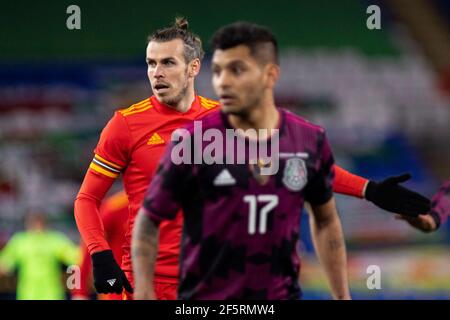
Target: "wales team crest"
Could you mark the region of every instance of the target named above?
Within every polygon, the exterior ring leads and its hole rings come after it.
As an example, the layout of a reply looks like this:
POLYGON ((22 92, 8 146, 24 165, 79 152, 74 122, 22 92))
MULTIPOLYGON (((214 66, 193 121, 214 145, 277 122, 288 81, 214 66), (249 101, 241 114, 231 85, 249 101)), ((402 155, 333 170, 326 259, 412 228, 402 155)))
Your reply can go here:
POLYGON ((289 190, 297 192, 301 190, 306 185, 307 181, 307 171, 305 161, 298 157, 294 157, 287 160, 285 166, 282 180, 284 184, 289 190))

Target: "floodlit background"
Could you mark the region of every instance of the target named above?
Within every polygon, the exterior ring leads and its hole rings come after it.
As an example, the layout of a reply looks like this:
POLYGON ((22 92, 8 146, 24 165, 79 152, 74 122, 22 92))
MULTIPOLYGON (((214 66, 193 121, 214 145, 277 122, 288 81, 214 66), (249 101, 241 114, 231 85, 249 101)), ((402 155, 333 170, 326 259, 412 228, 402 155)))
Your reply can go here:
MULTIPOLYGON (((75 241, 80 241, 73 215, 73 201, 92 156, 100 131, 116 109, 128 106, 151 95, 146 73, 145 52, 147 35, 158 28, 170 25, 177 14, 189 18, 191 28, 203 38, 205 49, 212 34, 219 26, 238 20, 247 20, 269 26, 278 37, 282 50, 281 62, 282 78, 277 87, 277 103, 327 128, 338 164, 348 170, 374 180, 409 171, 414 177, 406 185, 431 197, 441 182, 450 178, 450 0, 391 0, 379 1, 347 0, 333 1, 329 0, 227 1, 86 1, 13 1, 2 3, 0 16, 0 249, 14 233, 23 229, 23 217, 29 209, 44 209, 53 228, 64 232, 75 241), (75 3, 81 8, 81 30, 68 30, 66 8, 75 3), (368 6, 373 4, 381 8, 381 30, 369 30, 366 25, 368 6)), ((348 246, 350 280, 353 297, 369 299, 450 299, 450 225, 442 225, 438 232, 427 234, 417 231, 367 202, 338 195, 338 205, 348 246), (381 290, 369 290, 366 285, 370 265, 379 266, 381 271, 381 290)), ((302 269, 301 282, 305 299, 331 298, 323 274, 314 257, 306 216, 302 223, 302 269)), ((209 51, 197 82, 197 93, 215 99, 210 83, 209 51)), ((15 276, 1 276, 0 281, 0 298, 14 298, 15 276)), ((112 190, 121 188, 119 180, 112 190)))

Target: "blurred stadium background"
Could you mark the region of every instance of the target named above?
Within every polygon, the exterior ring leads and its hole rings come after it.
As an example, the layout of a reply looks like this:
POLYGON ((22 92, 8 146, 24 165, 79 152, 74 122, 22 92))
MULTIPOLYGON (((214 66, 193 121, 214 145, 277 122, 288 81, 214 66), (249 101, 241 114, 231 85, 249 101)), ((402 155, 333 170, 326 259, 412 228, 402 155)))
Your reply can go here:
MULTIPOLYGON (((329 1, 321 0, 301 1, 279 0, 275 2, 231 1, 221 4, 209 1, 69 1, 17 1, 2 3, 0 26, 0 249, 13 233, 23 228, 23 216, 29 209, 44 208, 53 228, 64 232, 75 241, 79 240, 73 216, 73 201, 92 156, 92 152, 101 130, 116 109, 143 99, 151 94, 146 74, 145 55, 146 36, 154 29, 171 24, 176 15, 187 16, 191 28, 207 43, 213 31, 223 24, 238 20, 248 20, 269 26, 278 36, 282 50, 282 78, 277 89, 277 103, 326 127, 338 162, 342 167, 371 179, 380 179, 389 175, 411 172, 414 178, 406 185, 431 197, 442 181, 450 178, 450 0, 396 0, 374 1, 352 0, 329 1), (66 8, 72 4, 80 5, 82 30, 69 31, 66 27, 66 8), (382 30, 368 30, 366 8, 373 3, 381 7, 382 30)), ((353 297, 367 299, 450 299, 450 225, 442 225, 438 232, 425 235, 364 201, 338 195, 338 204, 348 245, 350 282, 353 297), (366 285, 368 265, 378 265, 381 269, 381 290, 369 290, 366 285)), ((305 299, 329 299, 329 290, 313 253, 306 216, 302 224, 301 253, 303 260, 301 281, 305 299)), ((208 54, 197 82, 197 91, 208 97, 215 97, 210 84, 208 54)), ((14 298, 15 278, 4 276, 0 278, 0 298, 14 298)), ((119 181, 113 190, 121 188, 119 181)))

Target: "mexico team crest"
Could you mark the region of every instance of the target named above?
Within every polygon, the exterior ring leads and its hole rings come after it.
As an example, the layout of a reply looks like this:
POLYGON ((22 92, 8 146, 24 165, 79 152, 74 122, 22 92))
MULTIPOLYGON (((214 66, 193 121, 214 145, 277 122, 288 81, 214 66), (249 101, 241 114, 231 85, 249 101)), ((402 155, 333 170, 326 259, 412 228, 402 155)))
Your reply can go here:
POLYGON ((301 190, 306 185, 307 181, 307 171, 305 161, 297 157, 294 157, 287 160, 285 166, 282 180, 284 185, 290 190, 296 192, 301 190))

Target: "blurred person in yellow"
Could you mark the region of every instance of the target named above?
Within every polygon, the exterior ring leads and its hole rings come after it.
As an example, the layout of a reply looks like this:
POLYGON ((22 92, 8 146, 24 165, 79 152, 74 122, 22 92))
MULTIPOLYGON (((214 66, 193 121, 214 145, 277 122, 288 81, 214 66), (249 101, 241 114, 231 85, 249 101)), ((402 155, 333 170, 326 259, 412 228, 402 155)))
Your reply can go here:
POLYGON ((0 252, 0 273, 11 273, 17 270, 17 281, 16 300, 56 300, 65 299, 65 285, 62 280, 62 265, 75 265, 79 259, 79 248, 64 234, 47 229, 47 221, 45 215, 39 212, 27 215, 25 221, 25 231, 14 234, 10 240, 0 252))

